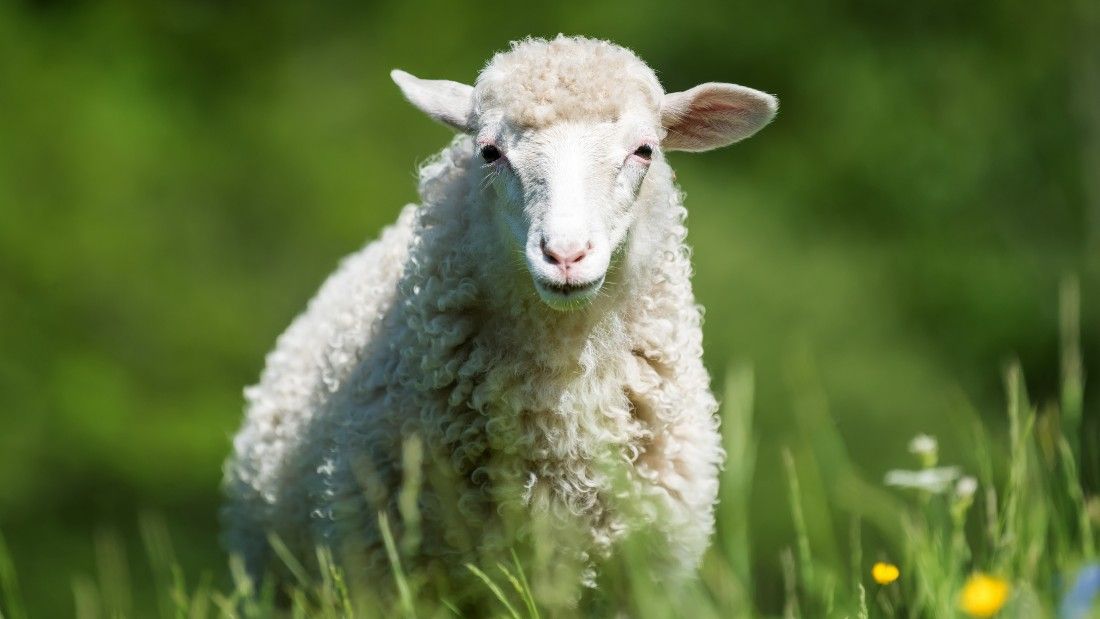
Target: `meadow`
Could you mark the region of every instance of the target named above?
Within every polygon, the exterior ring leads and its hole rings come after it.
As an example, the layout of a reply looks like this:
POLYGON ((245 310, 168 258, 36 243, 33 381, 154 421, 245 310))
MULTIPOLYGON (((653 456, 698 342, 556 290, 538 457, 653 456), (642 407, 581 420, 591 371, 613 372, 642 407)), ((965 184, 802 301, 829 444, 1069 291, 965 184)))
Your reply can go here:
MULTIPOLYGON (((1095 2, 941 1, 902 5, 866 1, 796 4, 610 2, 597 4, 541 3, 515 11, 443 1, 315 4, 0 1, 0 532, 0 610, 4 617, 262 615, 271 607, 261 591, 250 602, 217 541, 220 468, 241 415, 243 386, 256 382, 267 349, 341 257, 375 236, 414 195, 414 169, 450 138, 404 102, 387 75, 396 66, 424 76, 470 81, 491 52, 529 34, 586 33, 631 46, 655 68, 669 91, 710 80, 735 81, 778 95, 780 117, 756 137, 728 150, 670 156, 687 199, 697 298, 706 308, 706 362, 721 395, 728 451, 717 535, 696 587, 675 593, 653 587, 627 566, 609 570, 603 600, 642 616, 952 617, 972 575, 989 574, 974 591, 1005 594, 1002 616, 1054 616, 1080 575, 1095 565, 1100 459, 1100 399, 1086 369, 1100 364, 1100 11, 1095 2), (966 501, 956 478, 942 492, 886 485, 887 473, 949 467, 977 483, 966 501), (938 439, 934 467, 909 452, 909 442, 922 433, 938 439)), ((404 574, 408 596, 387 585, 381 601, 334 577, 290 597, 310 613, 343 615, 353 603, 427 616, 447 612, 441 601, 416 599, 416 574, 404 574)), ((516 566, 483 566, 494 611, 522 616, 534 615, 516 566)))
MULTIPOLYGON (((1010 365, 1003 374, 1007 437, 996 439, 974 411, 960 410, 979 467, 973 473, 941 462, 937 439, 920 434, 908 444, 907 470, 891 470, 884 484, 903 490, 899 497, 855 470, 822 397, 806 390, 796 418, 809 433, 808 449, 797 457, 788 448, 783 450, 788 508, 795 535, 780 552, 783 592, 782 617, 1060 617, 1066 619, 1100 618, 1100 497, 1086 495, 1080 472, 1100 466, 1095 443, 1081 434, 1084 377, 1079 348, 1078 284, 1070 279, 1062 289, 1062 345, 1060 396, 1040 405, 1031 402, 1019 364, 1010 365), (861 508, 847 512, 807 510, 805 498, 815 490, 850 496, 861 508), (848 536, 818 536, 810 533, 809 522, 846 523, 848 536), (807 471, 823 486, 804 492, 807 471)), ((393 581, 366 584, 346 578, 327 548, 317 548, 320 574, 308 570, 274 537, 270 539, 290 578, 280 584, 251 582, 238 558, 229 558, 230 585, 215 583, 209 571, 189 575, 178 561, 165 519, 146 513, 139 524, 149 578, 141 581, 152 595, 135 596, 123 542, 111 537, 96 540, 96 573, 72 580, 73 608, 77 617, 399 617, 492 616, 533 619, 543 616, 760 617, 754 580, 763 577, 752 565, 758 550, 749 511, 755 485, 760 439, 753 430, 754 380, 752 370, 740 366, 726 375, 723 412, 724 444, 730 457, 722 476, 717 542, 706 556, 697 581, 671 588, 646 570, 646 534, 635 535, 606 566, 596 588, 584 592, 579 605, 546 595, 547 588, 526 573, 549 574, 555 566, 538 564, 540 544, 553 546, 553 538, 536 539, 532 559, 482 565, 466 564, 483 584, 482 606, 460 606, 427 593, 428 577, 402 567, 409 540, 416 540, 415 517, 410 515, 401 540, 395 538, 386 515, 380 514, 393 581)), ((0 593, 10 618, 26 618, 17 572, 0 538, 0 593)), ((416 497, 416 481, 408 479, 402 492, 416 497)))

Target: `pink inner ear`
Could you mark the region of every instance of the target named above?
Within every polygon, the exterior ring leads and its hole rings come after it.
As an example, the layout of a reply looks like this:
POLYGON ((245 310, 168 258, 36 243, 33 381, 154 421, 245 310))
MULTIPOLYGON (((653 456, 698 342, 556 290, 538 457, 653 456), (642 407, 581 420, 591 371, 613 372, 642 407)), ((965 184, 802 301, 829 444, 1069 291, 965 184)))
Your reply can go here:
POLYGON ((744 106, 728 102, 721 99, 712 99, 708 101, 695 101, 684 116, 671 130, 683 136, 692 138, 700 141, 719 138, 735 129, 735 125, 743 122, 748 111, 744 106))
POLYGON ((665 110, 668 134, 665 140, 666 148, 700 151, 728 145, 753 134, 769 120, 772 114, 770 99, 768 95, 733 85, 723 84, 707 84, 685 92, 671 95, 670 107, 665 110))
POLYGON ((693 115, 696 113, 706 113, 736 110, 744 114, 745 109, 744 106, 726 102, 720 99, 704 102, 692 105, 689 115, 693 115))
POLYGON ((741 102, 735 102, 719 97, 699 97, 691 106, 686 117, 699 121, 704 121, 716 117, 723 119, 732 115, 740 121, 751 115, 751 110, 741 102))

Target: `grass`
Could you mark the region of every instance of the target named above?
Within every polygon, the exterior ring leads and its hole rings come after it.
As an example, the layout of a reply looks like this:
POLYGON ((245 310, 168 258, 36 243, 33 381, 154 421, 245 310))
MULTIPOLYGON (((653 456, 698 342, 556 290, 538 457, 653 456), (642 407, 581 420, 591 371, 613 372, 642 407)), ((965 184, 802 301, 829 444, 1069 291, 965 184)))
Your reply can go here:
MULTIPOLYGON (((222 586, 181 573, 164 522, 151 515, 140 519, 149 570, 156 583, 156 608, 136 608, 125 553, 117 539, 105 534, 95 540, 98 574, 72 580, 73 607, 77 617, 382 617, 500 616, 515 619, 576 614, 646 617, 872 617, 943 618, 961 616, 1100 618, 1100 578, 1081 576, 1099 573, 1100 498, 1086 491, 1081 471, 1100 471, 1083 406, 1084 373, 1079 340, 1078 288, 1071 280, 1062 287, 1061 389, 1056 400, 1037 405, 1027 392, 1021 367, 1011 363, 1004 372, 1005 422, 984 424, 966 408, 960 414, 969 419, 975 472, 944 464, 935 441, 927 437, 912 443, 913 456, 898 453, 898 463, 912 469, 887 475, 897 488, 864 477, 849 460, 813 378, 814 368, 808 358, 793 365, 791 383, 799 389, 796 417, 808 432, 806 443, 783 451, 790 517, 795 534, 778 559, 783 575, 783 607, 762 608, 758 591, 780 584, 758 582, 748 507, 752 499, 758 440, 753 431, 753 374, 748 368, 733 369, 724 381, 723 432, 729 459, 722 473, 718 533, 695 582, 673 588, 655 585, 645 569, 645 536, 631 540, 605 568, 598 589, 587 593, 576 612, 547 607, 532 579, 546 568, 530 562, 553 554, 534 551, 526 562, 513 551, 509 560, 467 566, 481 592, 482 606, 459 606, 426 593, 425 578, 408 572, 402 557, 419 539, 406 528, 396 540, 387 517, 379 517, 394 578, 372 587, 349 581, 327 551, 319 549, 315 571, 308 571, 277 538, 270 541, 293 583, 279 592, 269 585, 258 590, 235 559, 230 562, 231 581, 222 586), (824 494, 848 499, 829 502, 848 509, 809 507, 809 496, 824 494)), ((16 572, 0 536, 0 618, 20 619, 26 616, 16 572)), ((413 479, 403 491, 401 515, 406 525, 417 520, 413 479)), ((419 458, 423 447, 415 442, 406 447, 406 458, 419 458)))

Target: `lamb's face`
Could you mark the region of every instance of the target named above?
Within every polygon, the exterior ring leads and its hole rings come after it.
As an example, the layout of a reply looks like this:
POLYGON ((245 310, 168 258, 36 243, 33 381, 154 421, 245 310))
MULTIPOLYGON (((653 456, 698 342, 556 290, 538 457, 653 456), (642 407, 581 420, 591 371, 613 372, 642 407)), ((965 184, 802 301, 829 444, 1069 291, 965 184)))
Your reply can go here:
POLYGON ((486 184, 492 187, 495 212, 508 243, 521 252, 535 290, 547 305, 556 309, 578 309, 598 295, 606 280, 608 269, 619 257, 631 227, 638 218, 637 198, 654 157, 660 157, 660 125, 639 112, 617 121, 586 122, 573 120, 554 123, 539 129, 523 129, 507 122, 487 122, 476 135, 477 150, 484 162, 486 184))
POLYGON ((494 216, 498 217, 507 242, 522 253, 536 292, 545 303, 556 309, 580 308, 600 292, 612 263, 618 259, 628 234, 637 217, 636 202, 651 163, 658 156, 661 130, 654 114, 649 121, 640 112, 615 121, 587 122, 575 120, 554 123, 542 128, 518 128, 506 121, 484 123, 475 138, 485 169, 485 181, 495 202, 494 216))
POLYGON ((446 80, 422 80, 400 71, 390 73, 409 101, 435 119, 474 136, 483 167, 481 180, 507 244, 522 254, 535 291, 548 306, 563 310, 583 307, 600 292, 640 214, 638 204, 651 166, 663 165, 662 150, 702 151, 728 145, 751 135, 772 119, 778 102, 765 93, 733 84, 707 83, 683 92, 665 94, 651 69, 628 50, 603 41, 561 36, 552 40, 528 39, 495 56, 479 77, 476 88, 446 80))

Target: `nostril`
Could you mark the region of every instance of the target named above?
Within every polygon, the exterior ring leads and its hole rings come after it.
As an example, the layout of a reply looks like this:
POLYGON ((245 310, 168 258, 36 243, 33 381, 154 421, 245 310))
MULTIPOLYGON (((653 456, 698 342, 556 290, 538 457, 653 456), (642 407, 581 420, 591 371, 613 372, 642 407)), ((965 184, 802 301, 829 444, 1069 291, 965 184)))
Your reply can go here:
POLYGON ((543 239, 540 244, 541 250, 546 261, 551 264, 566 267, 579 262, 585 258, 587 254, 592 248, 591 242, 587 243, 584 249, 578 249, 571 252, 563 251, 557 251, 549 247, 545 239, 543 239))
POLYGON ((560 264, 557 255, 548 248, 547 243, 545 238, 543 238, 540 245, 543 256, 546 261, 551 264, 560 264))

